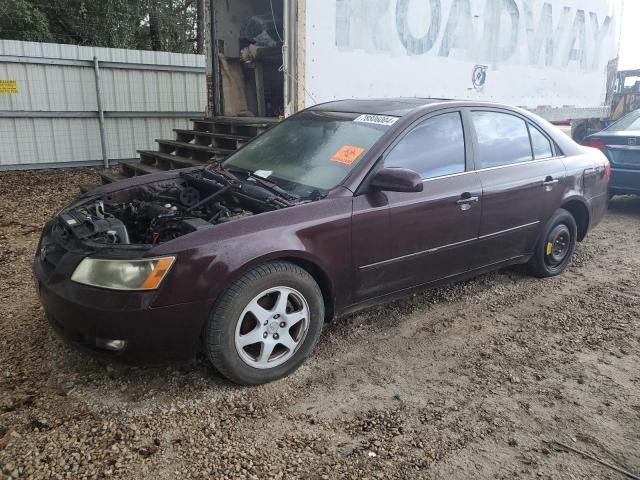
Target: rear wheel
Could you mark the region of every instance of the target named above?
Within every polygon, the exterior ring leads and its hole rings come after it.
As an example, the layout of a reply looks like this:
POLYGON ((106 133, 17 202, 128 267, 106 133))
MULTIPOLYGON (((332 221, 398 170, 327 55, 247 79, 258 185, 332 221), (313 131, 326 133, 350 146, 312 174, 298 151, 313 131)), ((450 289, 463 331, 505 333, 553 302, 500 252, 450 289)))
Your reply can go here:
POLYGON ((288 262, 273 262, 255 268, 233 283, 222 296, 208 321, 205 338, 205 350, 212 364, 225 376, 236 383, 251 385, 266 383, 283 377, 293 372, 312 351, 319 337, 324 319, 324 306, 321 291, 312 276, 302 268, 288 262))
POLYGON ((574 217, 567 211, 563 209, 559 209, 552 217, 547 224, 536 246, 534 254, 529 263, 531 269, 533 274, 539 277, 549 277, 557 275, 563 272, 571 261, 572 256, 575 250, 577 238, 577 226, 574 217))

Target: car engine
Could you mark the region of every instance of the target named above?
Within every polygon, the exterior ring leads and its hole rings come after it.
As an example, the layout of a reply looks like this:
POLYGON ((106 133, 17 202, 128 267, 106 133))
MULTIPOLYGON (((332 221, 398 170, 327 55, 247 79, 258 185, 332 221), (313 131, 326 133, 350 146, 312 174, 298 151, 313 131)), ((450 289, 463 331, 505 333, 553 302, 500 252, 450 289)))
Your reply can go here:
POLYGON ((179 178, 136 186, 111 193, 106 196, 89 200, 62 212, 60 216, 60 223, 66 234, 96 246, 135 245, 154 245, 171 240, 186 234, 264 212, 287 207, 301 202, 299 198, 263 179, 249 176, 246 180, 241 180, 225 171, 205 168, 181 173, 179 178))

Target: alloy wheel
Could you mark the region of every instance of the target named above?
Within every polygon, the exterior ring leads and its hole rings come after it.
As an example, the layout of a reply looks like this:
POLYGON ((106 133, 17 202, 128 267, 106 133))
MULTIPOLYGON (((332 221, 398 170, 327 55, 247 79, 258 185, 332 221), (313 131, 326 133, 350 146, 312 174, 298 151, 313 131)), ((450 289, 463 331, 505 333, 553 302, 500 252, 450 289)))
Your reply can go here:
POLYGON ((235 333, 235 344, 237 352, 242 360, 249 366, 259 369, 268 369, 281 365, 289 360, 303 343, 309 327, 309 306, 303 295, 296 290, 288 287, 281 286, 268 289, 255 296, 245 308, 237 321, 235 333))

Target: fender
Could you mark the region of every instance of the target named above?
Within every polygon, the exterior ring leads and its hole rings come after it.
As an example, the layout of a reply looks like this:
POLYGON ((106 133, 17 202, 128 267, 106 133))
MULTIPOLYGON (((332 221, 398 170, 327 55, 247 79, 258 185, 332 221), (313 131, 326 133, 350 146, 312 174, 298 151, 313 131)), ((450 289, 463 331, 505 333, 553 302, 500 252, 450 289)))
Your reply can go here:
MULTIPOLYGON (((249 271, 258 266, 273 261, 288 261, 299 265, 310 273, 316 280, 323 294, 325 304, 328 318, 332 317, 334 312, 337 311, 336 285, 328 271, 328 267, 323 260, 323 259, 309 252, 300 250, 281 250, 268 253, 264 255, 251 259, 244 264, 236 268, 232 274, 228 276, 228 285, 236 281, 249 271), (308 271, 311 266, 313 271, 308 271)), ((210 298, 216 302, 226 288, 211 290, 210 298)), ((349 287, 348 285, 344 284, 340 286, 343 290, 349 287)))
POLYGON ((590 205, 588 201, 581 195, 574 192, 567 192, 567 194, 563 196, 561 203, 562 206, 570 202, 574 202, 576 201, 582 204, 587 210, 589 217, 591 216, 590 205))
MULTIPOLYGON (((591 227, 591 221, 592 215, 589 203, 581 196, 575 193, 568 192, 562 199, 559 208, 564 208, 574 215, 574 217, 578 226, 578 241, 582 241, 591 227), (571 203, 575 204, 578 203, 584 207, 586 212, 586 225, 582 226, 582 229, 578 218, 576 218, 576 212, 571 208, 565 207, 571 203)), ((550 219, 548 217, 544 222, 534 244, 536 246, 544 230, 544 228, 550 219)))
POLYGON ((578 236, 577 241, 583 241, 587 234, 592 229, 593 211, 591 202, 583 197, 584 196, 574 194, 565 196, 562 201, 561 207, 567 209, 574 217, 578 226, 578 236), (582 215, 586 215, 586 217, 582 219, 582 215), (582 208, 585 210, 576 210, 582 208))
POLYGON ((255 266, 272 260, 286 258, 295 259, 313 266, 323 277, 332 279, 331 289, 334 303, 338 306, 347 304, 351 290, 351 231, 352 197, 343 196, 260 214, 220 225, 184 236, 156 247, 149 255, 165 255, 177 252, 177 259, 163 286, 154 306, 215 299, 234 281, 255 266))

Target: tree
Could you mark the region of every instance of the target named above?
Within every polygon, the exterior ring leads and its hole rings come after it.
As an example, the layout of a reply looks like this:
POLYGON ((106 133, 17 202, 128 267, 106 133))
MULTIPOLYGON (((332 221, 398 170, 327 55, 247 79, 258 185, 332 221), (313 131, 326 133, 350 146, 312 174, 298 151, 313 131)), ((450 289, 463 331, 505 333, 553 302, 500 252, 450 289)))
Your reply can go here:
POLYGON ((27 0, 2 0, 4 12, 0 13, 0 38, 28 41, 47 42, 53 41, 53 37, 50 31, 46 15, 31 3, 27 0))
POLYGON ((196 53, 200 54, 204 54, 205 30, 205 6, 204 4, 205 0, 196 0, 197 4, 196 11, 196 18, 197 16, 196 26, 197 30, 196 35, 196 53))
POLYGON ((147 0, 146 7, 147 15, 143 20, 141 34, 138 39, 145 49, 191 53, 197 53, 197 0, 147 0))
POLYGON ((185 53, 195 53, 200 47, 197 41, 198 21, 198 2, 204 0, 55 0, 0 0, 3 4, 7 4, 8 15, 0 14, 0 38, 33 41, 45 41, 115 48, 127 48, 169 51, 185 53))

